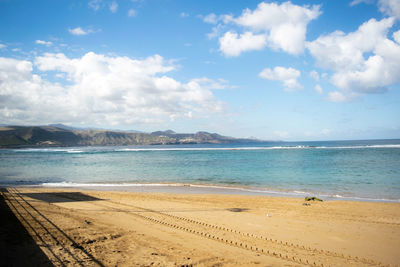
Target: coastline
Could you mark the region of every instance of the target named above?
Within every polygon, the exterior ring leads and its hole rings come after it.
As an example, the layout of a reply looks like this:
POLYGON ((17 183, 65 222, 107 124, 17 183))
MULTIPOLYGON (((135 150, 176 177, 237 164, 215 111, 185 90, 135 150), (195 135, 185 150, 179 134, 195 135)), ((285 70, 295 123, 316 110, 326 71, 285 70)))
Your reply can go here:
POLYGON ((246 145, 241 144, 231 145, 190 145, 168 146, 125 146, 52 148, 9 150, 0 150, 0 163, 1 177, 0 186, 45 186, 82 188, 104 190, 123 190, 135 192, 210 193, 300 197, 315 196, 327 200, 374 201, 381 202, 400 202, 400 188, 398 184, 400 152, 400 140, 374 140, 360 141, 331 141, 246 145))
POLYGON ((170 182, 160 183, 162 182, 152 183, 131 183, 127 182, 115 183, 86 183, 60 182, 56 183, 51 182, 45 183, 29 185, 25 184, 18 185, 14 184, 8 184, 0 185, 0 187, 21 187, 44 188, 61 188, 68 189, 75 188, 84 190, 111 191, 119 191, 137 193, 141 192, 156 193, 192 194, 210 194, 264 196, 299 198, 303 199, 306 197, 315 196, 324 200, 325 201, 350 201, 373 202, 400 203, 400 199, 373 198, 356 196, 345 196, 337 194, 318 193, 318 192, 294 190, 287 190, 272 188, 263 188, 251 186, 226 184, 189 183, 175 182, 177 183, 170 182))
POLYGON ((400 188, 398 184, 400 152, 400 140, 359 140, 357 141, 336 141, 261 143, 256 145, 233 144, 229 145, 188 145, 166 146, 129 146, 46 148, 11 150, 0 150, 1 186, 43 186, 66 187, 106 190, 122 190, 136 192, 207 193, 301 197, 316 196, 325 200, 348 200, 355 201, 400 202, 400 188))
POLYGON ((380 266, 389 264, 396 265, 400 264, 400 257, 397 250, 400 245, 400 203, 341 201, 309 202, 309 206, 303 205, 304 201, 300 198, 229 194, 194 194, 147 192, 132 192, 87 190, 80 188, 33 187, 6 188, 2 193, 7 203, 29 232, 43 251, 56 266, 61 266, 68 261, 70 265, 80 261, 90 265, 99 262, 104 266, 118 265, 127 266, 135 264, 172 266, 190 264, 204 266, 209 266, 215 264, 233 266, 254 266, 259 265, 280 266, 284 265, 297 266, 309 265, 315 262, 317 266, 380 266))

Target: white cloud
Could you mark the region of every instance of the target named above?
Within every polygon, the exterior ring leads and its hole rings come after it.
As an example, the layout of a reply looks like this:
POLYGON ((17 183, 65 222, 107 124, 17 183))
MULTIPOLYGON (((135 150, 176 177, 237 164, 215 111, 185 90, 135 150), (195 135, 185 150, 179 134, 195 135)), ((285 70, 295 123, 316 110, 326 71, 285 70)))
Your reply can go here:
POLYGON ((293 68, 286 68, 278 66, 273 69, 267 68, 258 74, 262 78, 270 80, 277 80, 283 82, 286 91, 292 91, 297 89, 301 89, 303 87, 298 83, 297 79, 301 76, 301 72, 293 68))
POLYGON ((51 46, 53 43, 49 41, 37 40, 34 42, 37 44, 39 44, 47 46, 51 46))
POLYGON ((309 73, 310 77, 311 77, 316 81, 318 82, 320 79, 319 73, 317 71, 313 70, 309 73))
POLYGON ((393 33, 393 37, 396 42, 400 44, 400 30, 398 31, 393 33))
POLYGON ((189 16, 189 14, 184 12, 181 12, 180 15, 181 18, 184 18, 189 16))
POLYGON ((0 43, 0 50, 3 49, 5 49, 7 46, 4 44, 0 43))
MULTIPOLYGON (((360 70, 339 71, 332 76, 332 82, 338 87, 344 89, 348 91, 353 91, 363 93, 376 93, 385 92, 387 89, 387 85, 388 85, 400 80, 399 79, 400 70, 397 68, 400 67, 400 63, 396 62, 388 63, 390 62, 385 62, 384 58, 378 55, 371 56, 365 62, 360 70), (396 69, 391 70, 387 64, 389 64, 396 68, 396 69)), ((397 60, 400 60, 400 54, 397 56, 397 60)), ((400 53, 400 47, 397 51, 400 53)))
POLYGON ((88 6, 94 10, 95 11, 99 10, 102 4, 102 0, 92 0, 88 2, 88 6))
POLYGON ((75 35, 86 35, 90 33, 92 33, 95 31, 88 29, 90 30, 85 30, 80 27, 75 27, 77 28, 69 29, 68 28, 69 33, 75 35))
POLYGON ((360 4, 360 3, 371 4, 375 1, 373 0, 354 0, 348 5, 353 6, 360 4))
POLYGON ((317 93, 322 94, 323 93, 323 89, 322 88, 318 83, 314 88, 317 93))
MULTIPOLYGON (((388 31, 393 26, 394 20, 392 17, 378 21, 372 19, 366 22, 359 27, 357 31, 346 34, 339 31, 320 37, 307 45, 318 66, 335 71, 331 78, 331 82, 346 93, 350 95, 364 93, 378 93, 385 92, 391 84, 400 82, 400 48, 399 44, 387 38, 388 31)), ((341 96, 335 93, 329 98, 335 101, 341 100, 341 96)))
POLYGON ((255 50, 259 50, 263 49, 266 45, 266 38, 264 34, 255 35, 251 32, 246 32, 243 34, 238 35, 237 33, 233 32, 226 32, 225 35, 219 38, 220 47, 220 51, 224 53, 224 55, 230 57, 235 56, 239 56, 242 52, 255 50))
POLYGON ((69 58, 63 54, 53 54, 49 53, 35 58, 34 62, 4 58, 0 58, 0 119, 3 123, 19 123, 42 124, 56 122, 107 125, 131 125, 135 123, 159 123, 169 119, 205 116, 223 111, 223 104, 215 99, 211 89, 222 89, 226 84, 222 81, 215 81, 207 78, 193 79, 184 83, 167 76, 167 73, 175 69, 173 65, 168 64, 161 56, 155 55, 141 60, 124 57, 112 57, 90 52, 79 58, 69 58), (58 78, 57 83, 46 80, 47 75, 54 75, 58 78))
POLYGON ((109 9, 112 13, 116 13, 118 10, 118 3, 116 1, 112 1, 110 5, 109 4, 109 9))
POLYGON ((135 9, 129 9, 128 12, 128 16, 130 17, 134 17, 137 13, 135 9))
POLYGON ((304 45, 307 26, 309 22, 317 18, 321 14, 320 7, 321 6, 315 5, 311 7, 307 6, 301 6, 295 5, 288 1, 281 4, 261 2, 253 12, 249 9, 245 9, 241 15, 237 18, 227 15, 224 20, 226 24, 229 22, 251 29, 253 33, 261 32, 267 35, 268 46, 274 49, 280 49, 291 54, 300 54, 304 49, 304 45))
POLYGON ((215 38, 221 35, 221 33, 225 27, 223 26, 225 25, 219 24, 214 27, 213 27, 211 32, 207 34, 207 36, 210 40, 211 39, 215 38))
POLYGON ((393 38, 399 45, 400 43, 400 30, 398 31, 393 33, 393 38))
POLYGON ((379 0, 378 5, 381 12, 386 14, 390 16, 397 17, 395 18, 400 19, 400 1, 398 0, 379 0))
POLYGON ((364 60, 363 53, 373 51, 377 44, 385 39, 389 28, 393 25, 393 19, 385 19, 378 21, 373 18, 359 27, 357 31, 347 34, 340 31, 336 31, 330 34, 321 36, 317 39, 307 44, 308 48, 317 61, 318 66, 330 69, 338 70, 352 68, 359 66, 364 60))
POLYGON ((198 17, 202 19, 205 23, 213 24, 217 24, 221 25, 224 24, 228 24, 232 22, 233 18, 233 16, 231 15, 217 15, 213 13, 211 13, 205 16, 201 15, 198 15, 198 17))
POLYGON ((218 22, 218 18, 216 14, 212 13, 211 13, 207 15, 203 18, 203 20, 204 22, 212 24, 216 24, 218 22))
POLYGON ((335 91, 333 92, 329 92, 328 95, 328 100, 332 102, 347 102, 351 100, 355 96, 351 96, 345 95, 341 92, 339 91, 335 91))

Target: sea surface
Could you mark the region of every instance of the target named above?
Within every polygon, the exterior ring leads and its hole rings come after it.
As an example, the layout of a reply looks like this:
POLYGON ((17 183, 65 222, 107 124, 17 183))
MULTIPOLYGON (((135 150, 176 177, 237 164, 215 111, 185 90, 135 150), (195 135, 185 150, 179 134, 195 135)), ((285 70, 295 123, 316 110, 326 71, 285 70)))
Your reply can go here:
POLYGON ((178 188, 182 191, 197 192, 212 190, 250 194, 302 196, 312 195, 328 199, 351 199, 356 200, 400 202, 400 139, 393 140, 332 141, 318 142, 273 142, 250 144, 208 145, 83 147, 38 148, 26 149, 0 149, 0 186, 31 186, 99 188, 118 188, 118 190, 151 190, 151 188, 165 189, 178 188))

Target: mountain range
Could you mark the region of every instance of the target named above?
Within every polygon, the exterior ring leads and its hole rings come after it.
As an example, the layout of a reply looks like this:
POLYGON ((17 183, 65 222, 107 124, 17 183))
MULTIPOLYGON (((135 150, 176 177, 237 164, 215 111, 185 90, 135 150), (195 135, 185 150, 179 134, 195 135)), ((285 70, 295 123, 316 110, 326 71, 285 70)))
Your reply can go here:
POLYGON ((161 145, 198 144, 220 144, 239 143, 262 142, 257 139, 246 139, 223 136, 216 133, 201 132, 193 133, 176 133, 171 130, 148 133, 133 131, 121 131, 97 129, 83 129, 71 127, 60 124, 55 124, 47 126, 4 126, 0 127, 0 147, 41 147, 64 146, 113 146, 136 145, 161 145))

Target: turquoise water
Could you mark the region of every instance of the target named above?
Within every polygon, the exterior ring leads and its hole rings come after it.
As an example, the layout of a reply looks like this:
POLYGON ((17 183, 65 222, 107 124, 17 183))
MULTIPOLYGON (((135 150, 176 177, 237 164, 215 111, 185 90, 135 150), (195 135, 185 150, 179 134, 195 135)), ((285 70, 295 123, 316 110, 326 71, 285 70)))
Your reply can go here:
POLYGON ((124 186, 145 184, 176 183, 240 188, 260 192, 290 192, 298 194, 310 194, 329 197, 340 197, 382 200, 400 201, 400 140, 376 140, 370 141, 303 142, 299 143, 286 142, 239 145, 206 145, 172 146, 112 147, 87 147, 32 149, 0 149, 0 185, 86 186, 113 185, 124 186))

